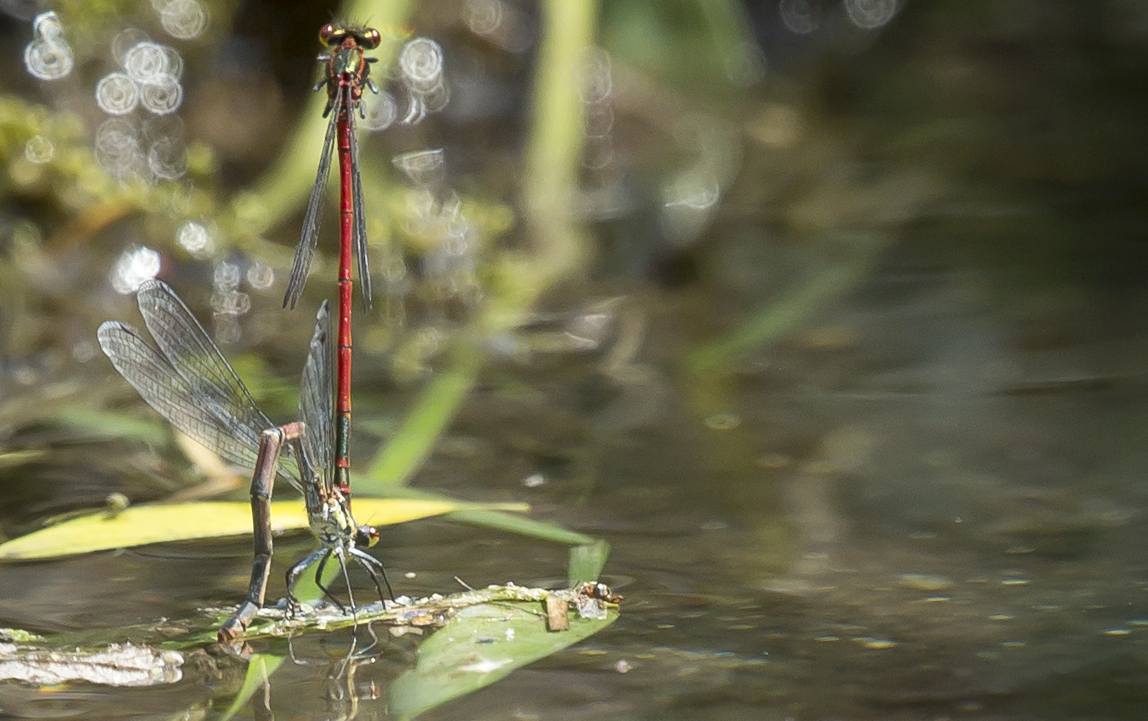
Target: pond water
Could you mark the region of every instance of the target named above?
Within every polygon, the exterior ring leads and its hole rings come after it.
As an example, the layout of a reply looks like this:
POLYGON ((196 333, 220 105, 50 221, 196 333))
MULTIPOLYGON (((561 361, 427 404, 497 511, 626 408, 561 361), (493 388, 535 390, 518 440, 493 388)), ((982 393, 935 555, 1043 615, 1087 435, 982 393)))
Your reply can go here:
MULTIPOLYGON (((1009 309, 985 310, 966 269, 941 268, 907 280, 894 253, 862 289, 823 317, 821 326, 846 339, 837 345, 798 339, 755 354, 729 382, 724 412, 699 418, 674 363, 682 314, 699 301, 671 293, 635 294, 629 302, 648 318, 641 389, 623 389, 596 364, 573 364, 526 392, 492 383, 477 390, 415 486, 477 499, 527 501, 534 514, 612 543, 604 580, 625 596, 619 621, 591 639, 518 671, 497 684, 426 714, 425 718, 674 718, 917 719, 1138 718, 1148 700, 1148 563, 1143 554, 1143 393, 1136 351, 1145 336, 1109 330, 1106 311, 1077 306, 1072 330, 1017 320, 1009 309), (1055 331, 1059 337, 1033 348, 1025 340, 1055 331), (619 399, 643 411, 620 416, 619 399), (586 410, 586 398, 605 399, 600 409, 586 410), (593 430, 609 418, 610 433, 593 430)), ((198 607, 237 601, 246 577, 248 544, 240 542, 166 545, 0 569, 4 624, 43 631, 106 627, 194 616, 198 607)), ((454 575, 474 586, 507 582, 558 586, 566 565, 564 547, 441 521, 424 521, 386 529, 380 549, 399 593, 415 596, 455 589, 454 575)), ((5 687, 5 712, 15 717, 68 717, 84 711, 105 718, 142 718, 200 706, 236 690, 213 660, 196 664, 193 655, 179 685, 154 689, 74 688, 52 692, 5 687)), ((273 676, 271 706, 298 717, 331 714, 329 667, 288 664, 273 676)), ((413 644, 357 671, 352 683, 360 696, 359 718, 385 718, 387 682, 411 662, 413 644)), ((304 537, 280 541, 277 559, 298 559, 311 547, 304 537)))

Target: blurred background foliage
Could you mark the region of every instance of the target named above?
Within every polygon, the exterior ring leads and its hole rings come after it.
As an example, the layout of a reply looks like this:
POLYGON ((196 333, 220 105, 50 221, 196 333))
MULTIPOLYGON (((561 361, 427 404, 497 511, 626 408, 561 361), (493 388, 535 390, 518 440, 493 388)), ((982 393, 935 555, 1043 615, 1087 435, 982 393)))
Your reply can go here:
MULTIPOLYGON (((1116 0, 1095 4, 956 3, 879 0, 736 2, 617 0, 610 2, 354 2, 337 9, 258 2, 58 2, 50 20, 33 22, 47 6, 14 0, 4 4, 6 64, 0 100, 3 388, 0 409, 7 472, 33 495, 59 486, 31 480, 57 473, 86 488, 53 495, 50 507, 90 504, 107 487, 125 484, 120 461, 68 474, 94 433, 156 441, 154 425, 98 355, 91 331, 102 318, 129 316, 132 284, 158 273, 213 319, 215 332, 273 417, 289 415, 306 324, 278 309, 279 290, 321 143, 323 98, 306 90, 316 77, 314 29, 334 14, 385 29, 377 73, 391 105, 371 99, 362 152, 378 310, 356 322, 360 449, 410 431, 415 436, 400 459, 375 454, 367 483, 405 483, 424 460, 489 362, 485 380, 511 419, 540 411, 523 389, 562 381, 564 357, 596 375, 597 395, 569 385, 538 456, 569 460, 569 473, 589 483, 603 438, 657 420, 676 396, 700 419, 732 407, 730 379, 782 338, 823 350, 857 349, 864 340, 843 326, 814 327, 816 320, 892 266, 911 276, 942 262, 990 272, 948 283, 948 292, 1032 319, 1084 317, 1091 303, 1139 282, 1138 202, 1142 197, 1145 13, 1138 3, 1116 0), (160 47, 160 74, 101 100, 102 79, 128 71, 130 50, 141 43, 160 47), (429 54, 405 70, 398 55, 421 41, 429 54), (148 89, 161 89, 174 108, 146 108, 148 89), (418 63, 438 63, 437 78, 414 79, 418 63), (140 107, 108 109, 126 93, 140 95, 140 107)), ((712 454, 718 466, 744 476, 754 468, 751 449, 735 434, 712 454)), ((313 302, 330 293, 332 242, 323 247, 308 291, 313 302)), ((154 456, 136 456, 147 482, 183 475, 154 456)))

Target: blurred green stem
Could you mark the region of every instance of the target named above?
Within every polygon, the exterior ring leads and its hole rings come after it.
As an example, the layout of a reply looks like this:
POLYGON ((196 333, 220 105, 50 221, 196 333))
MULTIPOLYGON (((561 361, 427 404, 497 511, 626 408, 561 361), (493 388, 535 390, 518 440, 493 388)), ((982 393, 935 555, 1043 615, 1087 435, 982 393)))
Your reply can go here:
MULTIPOLYGON (((768 304, 732 333, 697 350, 686 358, 686 383, 693 412, 698 418, 707 419, 722 413, 737 412, 736 404, 731 401, 732 365, 738 358, 778 340, 808 324, 829 305, 853 290, 869 273, 885 242, 872 237, 863 235, 829 240, 833 248, 842 248, 841 256, 807 283, 801 284, 778 301, 768 304)), ((733 491, 724 501, 741 523, 754 529, 759 550, 758 564, 751 572, 754 584, 764 577, 784 575, 790 570, 798 552, 796 537, 774 474, 764 473, 756 462, 753 440, 740 428, 710 430, 707 446, 713 470, 727 479, 740 479, 721 485, 733 491)))
POLYGON ((432 381, 396 436, 371 463, 367 472, 381 484, 393 486, 406 483, 422 464, 472 388, 485 359, 482 340, 517 327, 542 292, 578 269, 587 245, 573 215, 583 144, 581 77, 586 50, 594 38, 597 2, 590 0, 550 0, 544 4, 544 39, 541 46, 526 164, 522 181, 525 221, 531 243, 529 258, 507 264, 516 269, 506 275, 509 285, 500 289, 501 295, 488 298, 475 322, 476 335, 462 334, 455 339, 450 368, 432 381))
POLYGON ((594 41, 598 4, 595 0, 548 0, 544 5, 546 38, 540 50, 540 61, 533 102, 533 117, 522 186, 527 228, 536 254, 534 261, 537 276, 533 285, 538 294, 558 278, 579 267, 587 245, 574 223, 573 211, 576 205, 576 191, 584 143, 582 93, 588 51, 594 41))
POLYGON ((834 300, 854 289, 861 280, 868 275, 879 252, 885 244, 866 237, 842 242, 849 249, 846 257, 823 271, 810 282, 800 285, 787 295, 767 305, 732 333, 693 352, 686 359, 686 369, 697 377, 706 373, 728 371, 727 365, 739 357, 781 338, 805 325, 834 300))
POLYGON ((367 469, 367 473, 374 485, 382 487, 406 484, 432 451, 435 443, 455 415, 460 405, 473 386, 483 361, 481 351, 467 337, 456 339, 449 369, 435 376, 414 407, 408 414, 398 433, 380 451, 367 469))

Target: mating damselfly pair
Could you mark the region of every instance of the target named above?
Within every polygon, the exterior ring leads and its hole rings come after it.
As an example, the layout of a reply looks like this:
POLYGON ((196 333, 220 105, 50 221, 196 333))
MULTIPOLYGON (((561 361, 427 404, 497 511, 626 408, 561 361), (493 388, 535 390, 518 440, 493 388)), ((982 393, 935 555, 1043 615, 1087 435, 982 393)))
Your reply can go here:
POLYGON ((389 587, 382 564, 360 548, 373 545, 380 535, 374 527, 354 523, 349 500, 335 484, 330 325, 327 302, 320 307, 300 385, 297 421, 278 427, 258 408, 247 388, 186 306, 165 283, 148 280, 137 291, 137 301, 146 326, 156 345, 152 346, 134 327, 115 321, 105 322, 98 331, 99 344, 122 376, 138 391, 144 400, 178 429, 234 464, 255 470, 251 486, 255 557, 247 598, 220 630, 220 640, 231 640, 240 634, 263 604, 273 548, 269 506, 276 479, 284 479, 303 492, 310 527, 322 546, 287 571, 289 603, 295 581, 308 567, 316 566, 316 576, 325 595, 338 602, 321 581, 323 569, 331 557, 338 561, 349 597, 351 590, 345 564, 354 559, 368 572, 382 597, 382 583, 389 587), (284 445, 289 449, 287 462, 280 462, 284 445))
POLYGON ((180 430, 235 464, 254 469, 251 490, 255 558, 247 597, 219 630, 219 640, 230 641, 241 635, 264 602, 273 550, 269 503, 276 479, 284 479, 302 491, 311 529, 321 546, 287 571, 287 601, 294 605, 294 582, 310 567, 316 568, 316 580, 324 595, 343 607, 322 580, 327 562, 334 557, 339 566, 353 613, 355 606, 346 564, 353 560, 368 572, 382 600, 384 584, 393 599, 382 563, 361 549, 376 543, 380 534, 372 526, 356 524, 351 513, 349 474, 352 254, 356 255, 364 307, 370 308, 371 289, 366 251, 366 230, 354 114, 363 112, 361 103, 363 87, 379 92, 368 76, 372 59, 363 54, 381 43, 378 30, 329 24, 320 29, 320 40, 328 50, 318 58, 325 64, 324 78, 314 89, 327 89, 326 117, 330 117, 315 184, 310 197, 284 301, 293 308, 299 300, 316 245, 331 156, 337 136, 340 162, 340 262, 337 348, 333 348, 327 302, 319 309, 299 392, 299 420, 277 427, 256 405, 246 387, 195 318, 170 287, 159 281, 146 281, 137 292, 138 305, 155 347, 129 325, 108 321, 98 331, 100 346, 120 373, 154 409, 180 430), (336 374, 331 374, 332 356, 336 356, 336 374))

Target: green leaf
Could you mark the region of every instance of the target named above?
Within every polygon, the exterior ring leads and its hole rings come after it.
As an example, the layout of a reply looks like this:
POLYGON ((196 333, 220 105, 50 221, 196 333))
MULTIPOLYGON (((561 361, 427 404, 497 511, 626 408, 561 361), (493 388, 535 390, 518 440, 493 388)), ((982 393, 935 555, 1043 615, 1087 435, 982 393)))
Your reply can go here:
POLYGON ((170 433, 161 425, 150 419, 145 420, 132 417, 124 414, 75 408, 70 408, 61 413, 56 420, 64 426, 89 434, 112 438, 124 438, 161 447, 170 441, 170 433))
POLYGON ((494 683, 518 668, 550 655, 603 629, 617 618, 618 612, 611 610, 603 620, 583 619, 572 613, 569 631, 548 632, 540 604, 514 602, 482 605, 462 609, 448 625, 437 631, 419 647, 419 659, 416 666, 396 679, 390 689, 390 714, 401 719, 410 719, 430 709, 494 683))
POLYGON ((570 588, 575 588, 586 582, 593 582, 597 581, 609 555, 610 545, 604 540, 598 540, 591 544, 581 545, 571 548, 569 556, 568 576, 570 588))
MULTIPOLYGON (((0 560, 28 560, 52 558, 164 542, 246 535, 252 533, 252 517, 249 502, 200 502, 196 503, 144 505, 131 507, 117 513, 96 513, 56 524, 0 545, 0 560)), ((444 500, 359 498, 355 502, 354 508, 357 521, 377 525, 391 525, 452 512, 465 508, 488 508, 492 507, 444 500)), ((271 503, 271 525, 274 532, 304 529, 309 526, 304 504, 298 499, 271 503)), ((528 510, 523 504, 495 505, 499 508, 528 510)))
POLYGON ((569 545, 583 545, 597 542, 593 537, 566 529, 559 525, 522 517, 516 517, 492 508, 482 508, 468 507, 451 512, 450 519, 478 526, 515 533, 522 535, 569 545))
POLYGON ((229 721, 238 711, 244 707, 257 691, 266 686, 271 675, 285 661, 284 657, 265 654, 255 654, 250 658, 247 668, 247 672, 242 686, 229 707, 220 718, 219 721, 229 721))
MULTIPOLYGON (((568 545, 584 545, 596 543, 598 539, 584 534, 569 530, 555 523, 546 522, 511 514, 506 511, 520 510, 511 505, 483 504, 465 504, 448 516, 450 520, 568 545)), ((451 500, 449 497, 431 492, 400 487, 386 488, 385 495, 390 498, 401 498, 431 500, 451 500)), ((352 474, 353 487, 358 488, 367 487, 369 479, 358 474, 352 474)), ((358 516, 358 505, 356 505, 356 516, 358 516)))

